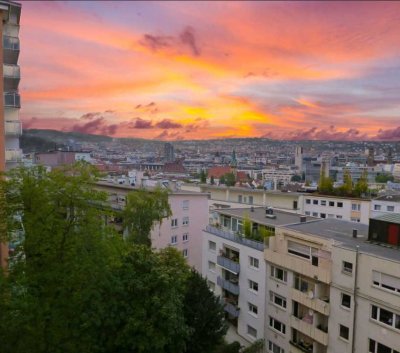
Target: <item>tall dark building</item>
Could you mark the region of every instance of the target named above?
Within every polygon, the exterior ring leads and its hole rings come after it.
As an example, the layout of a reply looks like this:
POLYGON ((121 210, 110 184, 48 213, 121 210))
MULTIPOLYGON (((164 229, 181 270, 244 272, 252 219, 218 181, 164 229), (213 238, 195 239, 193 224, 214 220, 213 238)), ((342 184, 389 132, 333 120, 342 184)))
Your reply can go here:
POLYGON ((170 143, 165 143, 164 146, 164 161, 167 162, 173 162, 175 159, 174 152, 174 148, 172 144, 170 143))

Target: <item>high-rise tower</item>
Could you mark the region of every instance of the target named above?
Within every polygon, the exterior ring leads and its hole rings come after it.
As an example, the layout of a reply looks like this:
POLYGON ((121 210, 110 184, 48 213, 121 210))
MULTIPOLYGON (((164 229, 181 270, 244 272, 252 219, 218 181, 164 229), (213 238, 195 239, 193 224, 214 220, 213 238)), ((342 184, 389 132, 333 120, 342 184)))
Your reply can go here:
MULTIPOLYGON (((2 36, 2 40, 0 46, 2 52, 0 69, 3 80, 0 80, 0 89, 3 99, 0 99, 0 173, 15 166, 21 159, 22 153, 19 147, 19 138, 22 132, 21 123, 19 119, 20 99, 18 89, 20 78, 20 69, 18 65, 18 61, 20 49, 19 34, 21 5, 15 2, 0 0, 0 11, 2 20, 0 23, 0 29, 2 36)), ((0 265, 4 267, 6 264, 8 249, 6 244, 0 244, 0 265)))

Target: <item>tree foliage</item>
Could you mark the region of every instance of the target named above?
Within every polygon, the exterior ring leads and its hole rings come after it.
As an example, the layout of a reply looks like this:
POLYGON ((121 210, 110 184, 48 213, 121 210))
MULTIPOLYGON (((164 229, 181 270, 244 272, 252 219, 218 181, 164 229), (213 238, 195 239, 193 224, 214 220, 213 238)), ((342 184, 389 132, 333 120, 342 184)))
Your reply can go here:
POLYGON ((186 353, 210 353, 214 347, 220 343, 227 330, 224 319, 224 313, 223 306, 220 302, 219 298, 215 297, 208 287, 206 280, 197 272, 192 270, 187 282, 185 299, 184 300, 184 309, 186 321, 189 328, 189 336, 186 345, 186 353))
POLYGON ((381 173, 383 174, 378 174, 375 179, 376 182, 381 183, 387 183, 389 181, 394 181, 394 176, 388 173, 381 173))
POLYGON ((127 195, 126 201, 126 205, 122 213, 124 230, 125 228, 128 233, 128 239, 138 244, 144 244, 151 247, 150 233, 156 221, 157 222, 161 223, 163 218, 171 216, 171 210, 168 201, 168 191, 158 188, 151 192, 144 189, 131 192, 127 195))
POLYGON ((234 174, 235 173, 229 172, 231 173, 226 173, 224 176, 224 182, 226 186, 234 186, 236 183, 236 178, 234 174))
POLYGON ((201 170, 200 175, 200 182, 202 183, 206 183, 207 175, 207 173, 203 170, 201 170))
MULTIPOLYGON (((187 301, 202 297, 195 293, 197 289, 189 280, 191 273, 181 254, 171 247, 154 253, 147 245, 139 245, 124 239, 103 220, 112 213, 105 205, 107 198, 105 194, 95 190, 93 184, 96 179, 95 170, 83 163, 47 173, 42 167, 14 170, 7 179, 0 180, 0 189, 4 190, 5 202, 1 204, 6 216, 7 236, 13 241, 15 250, 11 256, 7 276, 0 272, 0 339, 2 353, 73 353, 80 352, 103 353, 184 353, 187 342, 198 335, 199 324, 192 322, 191 318, 200 317, 208 323, 213 322, 211 317, 205 318, 206 312, 197 313, 199 305, 192 307, 193 315, 187 315, 187 301)), ((211 333, 207 333, 205 325, 201 334, 211 337, 218 329, 218 322, 214 322, 211 333)), ((142 223, 141 229, 146 229, 148 223, 142 223)), ((132 213, 138 209, 131 204, 132 213)), ((131 227, 139 233, 139 228, 131 227)))

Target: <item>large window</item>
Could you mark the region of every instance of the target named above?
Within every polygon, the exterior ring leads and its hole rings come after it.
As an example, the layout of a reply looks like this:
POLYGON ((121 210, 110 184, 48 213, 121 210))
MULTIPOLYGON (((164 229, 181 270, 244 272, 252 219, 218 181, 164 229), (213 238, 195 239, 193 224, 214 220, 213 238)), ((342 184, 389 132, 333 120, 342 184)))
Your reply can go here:
POLYGON ((182 209, 186 210, 189 209, 189 200, 183 200, 182 203, 182 209))
POLYGON ((282 268, 277 267, 273 266, 271 266, 271 277, 272 277, 278 280, 286 283, 287 281, 287 271, 282 269, 282 268))
POLYGON ((185 216, 184 218, 183 216, 183 219, 182 223, 184 226, 189 224, 189 217, 185 216))
POLYGON ((381 205, 375 204, 374 206, 374 210, 379 211, 381 210, 381 205))
POLYGON ((394 313, 388 310, 373 305, 372 307, 371 316, 372 319, 394 328, 400 330, 400 315, 394 313))
POLYGON ((208 244, 209 246, 208 247, 210 251, 215 252, 216 250, 216 243, 212 241, 209 241, 208 244))
POLYGON ((380 288, 388 290, 395 293, 400 294, 400 278, 385 274, 377 271, 373 271, 373 285, 380 288))
POLYGON ((253 338, 257 338, 257 330, 251 326, 249 325, 247 325, 247 334, 253 337, 253 338))
POLYGON ((288 253, 294 255, 301 257, 305 259, 311 260, 314 266, 318 266, 318 249, 305 245, 295 242, 289 240, 288 243, 288 253))
POLYGON ((351 296, 347 294, 343 293, 341 295, 341 304, 343 307, 350 308, 351 306, 351 296))
POLYGON ((276 344, 269 340, 268 341, 268 351, 271 353, 285 353, 284 349, 283 349, 276 344))
POLYGON ((249 289, 253 291, 258 292, 258 283, 254 281, 250 280, 249 281, 249 289))
POLYGON ((277 320, 272 317, 269 317, 269 326, 273 329, 281 333, 285 334, 286 330, 286 325, 277 320))
POLYGON ((353 264, 349 262, 345 261, 343 261, 342 264, 342 272, 346 274, 350 274, 351 275, 353 271, 353 264))
POLYGON ((258 314, 258 307, 255 305, 249 302, 248 303, 248 307, 249 313, 250 313, 257 316, 258 314))
POLYGON ((349 339, 349 329, 348 327, 343 325, 339 325, 339 336, 344 339, 347 340, 349 339))
POLYGON ((394 206, 387 206, 387 211, 390 212, 394 212, 394 206))
POLYGON ((369 353, 400 353, 400 351, 392 349, 387 346, 376 341, 372 339, 369 339, 369 353))
POLYGON ((173 235, 175 236, 171 236, 171 244, 177 244, 177 237, 178 239, 177 235, 173 235))
POLYGON ((175 219, 171 219, 171 227, 173 227, 173 228, 178 226, 178 220, 176 217, 175 219))
POLYGON ((271 291, 270 292, 270 301, 275 305, 280 307, 281 308, 286 309, 287 305, 287 303, 286 298, 283 297, 271 291))
POLYGON ((250 267, 255 268, 257 268, 258 270, 259 266, 259 261, 258 259, 251 256, 249 256, 249 263, 250 267))
POLYGON ((361 209, 361 204, 358 204, 352 203, 352 210, 355 211, 360 211, 361 209))

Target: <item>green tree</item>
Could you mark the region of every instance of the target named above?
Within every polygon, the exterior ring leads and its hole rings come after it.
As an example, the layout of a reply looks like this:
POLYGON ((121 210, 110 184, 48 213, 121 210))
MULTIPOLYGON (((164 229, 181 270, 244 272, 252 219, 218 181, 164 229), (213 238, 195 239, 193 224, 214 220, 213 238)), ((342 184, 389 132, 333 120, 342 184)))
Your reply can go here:
POLYGON ((378 174, 375 179, 376 182, 379 183, 387 183, 389 181, 394 181, 394 176, 388 173, 381 173, 383 174, 378 174))
POLYGON ((225 176, 223 174, 219 179, 219 183, 222 184, 226 184, 225 176))
POLYGON ((350 171, 346 169, 343 174, 343 185, 338 188, 338 193, 342 196, 351 196, 353 192, 353 185, 351 176, 350 171))
POLYGON ((243 231, 246 238, 252 238, 252 223, 248 215, 246 214, 243 220, 243 231))
POLYGON ((359 197, 363 195, 364 194, 365 196, 368 192, 369 187, 368 186, 368 176, 366 171, 364 172, 363 172, 361 176, 357 182, 354 187, 354 192, 355 196, 359 197))
POLYGON ((151 245, 150 233, 153 227, 157 222, 161 223, 163 219, 171 216, 171 210, 168 201, 168 191, 158 188, 153 191, 149 191, 145 189, 141 189, 136 191, 131 192, 127 195, 125 208, 122 212, 123 222, 123 226, 128 232, 128 239, 138 244, 144 244, 150 247, 151 245))
POLYGON ((202 183, 206 183, 207 175, 207 173, 203 170, 201 170, 200 175, 200 182, 202 183))
POLYGON ((213 185, 215 184, 214 176, 211 176, 210 180, 210 184, 213 185))
POLYGON ((301 182, 302 180, 302 176, 301 176, 297 174, 296 174, 292 176, 291 179, 292 182, 301 182))
POLYGON ((196 271, 192 270, 186 285, 186 292, 184 302, 184 310, 186 322, 190 333, 186 345, 185 353, 208 353, 212 351, 214 347, 220 344, 227 330, 227 326, 224 320, 224 310, 219 298, 214 296, 213 292, 209 290, 206 280, 196 271))
POLYGON ((229 172, 231 173, 226 173, 224 176, 226 186, 234 186, 236 183, 236 178, 234 174, 235 173, 229 172))

